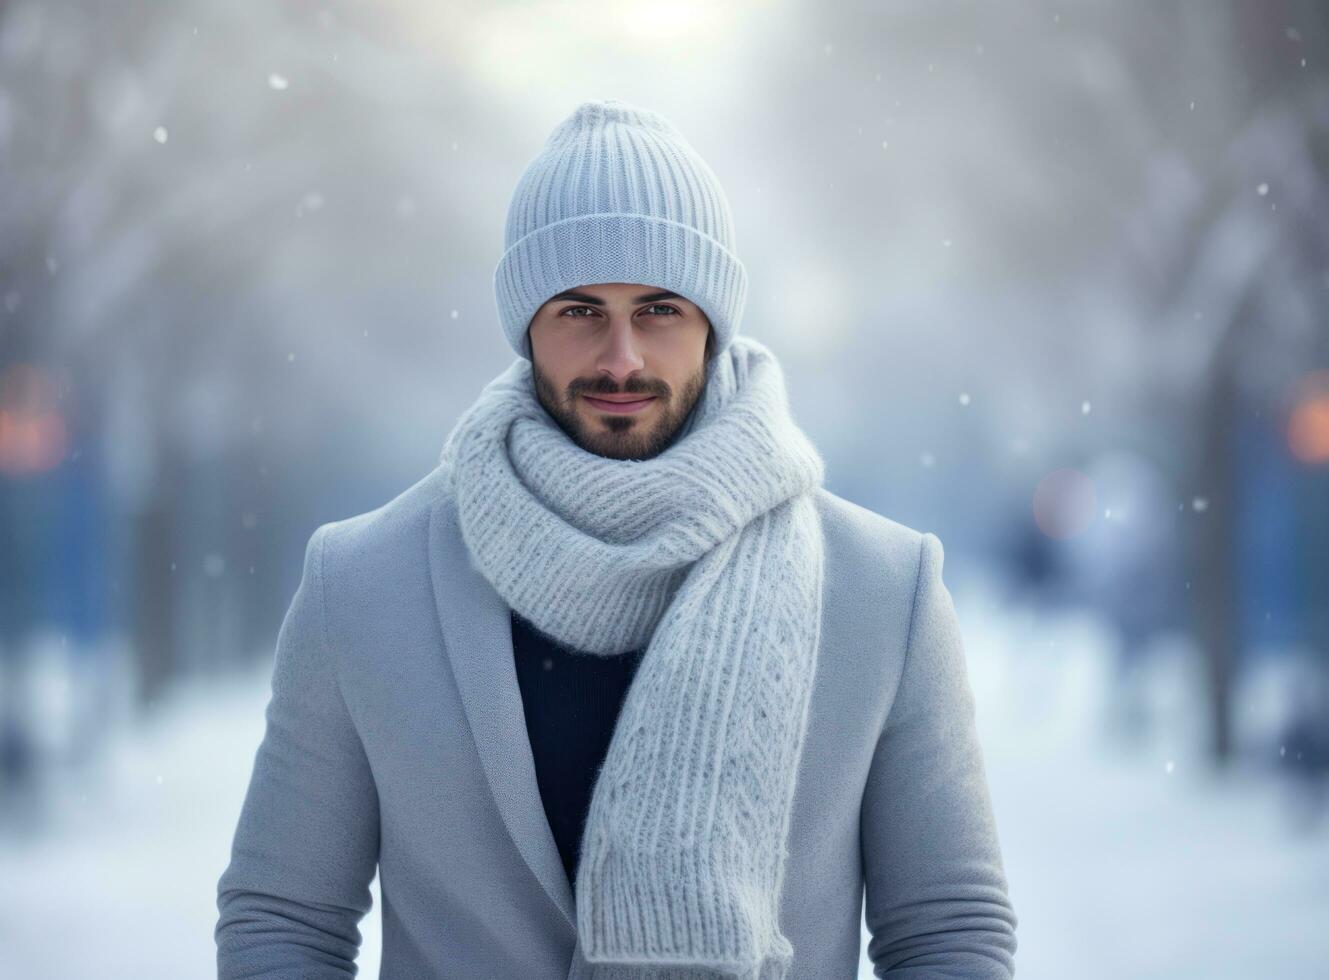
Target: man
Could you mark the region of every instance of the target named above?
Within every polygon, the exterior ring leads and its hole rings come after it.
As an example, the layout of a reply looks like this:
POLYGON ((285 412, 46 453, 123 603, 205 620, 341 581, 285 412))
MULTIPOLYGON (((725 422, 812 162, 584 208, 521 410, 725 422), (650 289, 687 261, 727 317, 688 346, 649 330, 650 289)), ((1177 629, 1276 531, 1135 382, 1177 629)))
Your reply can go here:
POLYGON ((726 199, 714 175, 678 131, 659 114, 616 100, 585 102, 558 126, 517 183, 495 282, 501 325, 518 358, 487 385, 451 431, 435 471, 378 510, 317 528, 306 552, 303 578, 279 635, 266 730, 218 895, 219 977, 351 977, 376 867, 383 901, 383 977, 818 980, 857 976, 865 893, 870 955, 878 976, 1011 978, 1017 927, 999 852, 956 615, 942 577, 941 543, 825 491, 823 461, 790 416, 781 368, 769 348, 737 332, 747 288, 726 199))

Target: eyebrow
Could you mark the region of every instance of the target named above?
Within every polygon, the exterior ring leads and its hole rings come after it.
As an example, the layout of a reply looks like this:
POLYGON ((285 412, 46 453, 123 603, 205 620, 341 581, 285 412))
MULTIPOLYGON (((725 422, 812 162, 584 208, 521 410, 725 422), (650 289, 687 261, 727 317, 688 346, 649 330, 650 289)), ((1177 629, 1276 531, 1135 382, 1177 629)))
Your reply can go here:
MULTIPOLYGON (((566 291, 553 296, 550 301, 568 300, 600 306, 605 306, 605 301, 590 294, 574 291, 566 291)), ((641 303, 654 302, 667 299, 684 299, 680 295, 674 292, 665 290, 641 295, 634 299, 633 303, 641 303)))

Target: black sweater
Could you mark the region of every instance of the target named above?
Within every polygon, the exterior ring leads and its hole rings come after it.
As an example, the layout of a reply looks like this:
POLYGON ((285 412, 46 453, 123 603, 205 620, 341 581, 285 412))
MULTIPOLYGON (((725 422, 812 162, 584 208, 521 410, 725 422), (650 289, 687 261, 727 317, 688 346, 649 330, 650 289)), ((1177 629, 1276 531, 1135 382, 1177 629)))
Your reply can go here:
POLYGON ((598 656, 568 648, 542 633, 513 610, 511 617, 516 671, 522 695, 527 728, 543 805, 570 883, 575 881, 583 828, 591 794, 603 762, 626 694, 645 650, 634 651, 618 656, 598 656))

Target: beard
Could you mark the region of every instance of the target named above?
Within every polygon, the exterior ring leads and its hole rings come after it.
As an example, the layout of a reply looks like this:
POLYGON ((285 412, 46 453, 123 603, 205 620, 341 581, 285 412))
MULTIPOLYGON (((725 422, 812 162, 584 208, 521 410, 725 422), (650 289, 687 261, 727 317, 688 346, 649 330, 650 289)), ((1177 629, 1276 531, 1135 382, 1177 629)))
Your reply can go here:
POLYGON ((532 360, 533 377, 538 401, 570 439, 582 449, 607 458, 642 460, 652 458, 668 448, 688 417, 704 389, 707 375, 706 362, 677 392, 661 380, 649 381, 633 378, 621 389, 604 377, 593 380, 578 379, 569 384, 566 391, 561 392, 532 360), (588 420, 579 409, 586 393, 592 396, 608 394, 637 394, 655 396, 657 406, 647 410, 655 417, 648 421, 637 416, 643 413, 619 415, 599 413, 588 420))

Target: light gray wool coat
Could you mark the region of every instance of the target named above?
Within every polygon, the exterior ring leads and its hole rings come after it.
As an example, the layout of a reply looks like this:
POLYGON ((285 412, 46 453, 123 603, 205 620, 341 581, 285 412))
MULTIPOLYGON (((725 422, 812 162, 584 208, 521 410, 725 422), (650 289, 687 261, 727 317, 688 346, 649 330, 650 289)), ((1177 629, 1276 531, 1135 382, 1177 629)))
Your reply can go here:
MULTIPOLYGON (((301 980, 353 977, 375 871, 381 890, 383 980, 595 980, 597 969, 580 954, 574 897, 541 803, 514 664, 508 607, 470 562, 442 465, 380 509, 318 527, 308 543, 302 580, 279 632, 266 728, 236 829, 230 862, 217 884, 217 976, 301 980)), ((851 980, 858 975, 863 907, 872 936, 867 950, 879 977, 898 978, 1012 978, 1017 919, 1008 895, 956 613, 942 577, 943 549, 937 536, 908 528, 819 488, 814 492, 826 554, 821 646, 794 802, 780 910, 780 928, 794 946, 794 980, 851 980)))

